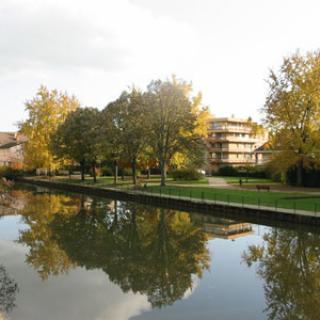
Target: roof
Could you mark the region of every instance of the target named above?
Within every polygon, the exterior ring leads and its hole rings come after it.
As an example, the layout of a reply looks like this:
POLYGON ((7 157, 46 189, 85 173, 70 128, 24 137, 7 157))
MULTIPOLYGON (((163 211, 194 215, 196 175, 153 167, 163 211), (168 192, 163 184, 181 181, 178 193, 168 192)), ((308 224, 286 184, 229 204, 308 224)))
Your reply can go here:
POLYGON ((24 136, 18 132, 0 132, 0 149, 4 149, 13 147, 19 145, 23 143, 27 140, 25 136, 24 136))
MULTIPOLYGON (((224 117, 216 118, 214 117, 210 119, 210 122, 227 122, 244 123, 248 123, 249 121, 249 119, 244 119, 229 117, 224 117)), ((255 123, 254 121, 253 123, 255 123)))
POLYGON ((256 149, 255 148, 255 152, 260 151, 270 151, 272 150, 270 142, 265 142, 265 143, 256 149))

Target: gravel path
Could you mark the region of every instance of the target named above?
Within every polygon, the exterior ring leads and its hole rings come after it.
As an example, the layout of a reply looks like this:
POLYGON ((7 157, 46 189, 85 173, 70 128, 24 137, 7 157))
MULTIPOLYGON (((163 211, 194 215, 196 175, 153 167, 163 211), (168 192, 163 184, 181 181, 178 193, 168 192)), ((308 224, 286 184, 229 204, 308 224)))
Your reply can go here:
POLYGON ((209 186, 213 187, 222 188, 227 188, 234 189, 235 187, 227 183, 225 179, 220 177, 210 177, 208 178, 209 184, 209 186))

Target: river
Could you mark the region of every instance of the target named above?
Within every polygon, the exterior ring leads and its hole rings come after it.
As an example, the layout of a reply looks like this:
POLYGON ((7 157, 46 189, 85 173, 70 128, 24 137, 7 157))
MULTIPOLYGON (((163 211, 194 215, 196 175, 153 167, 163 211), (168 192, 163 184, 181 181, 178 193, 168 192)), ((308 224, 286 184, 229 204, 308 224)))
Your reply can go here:
POLYGON ((0 319, 47 320, 91 320, 202 319, 236 320, 279 319, 319 319, 320 285, 320 236, 316 229, 285 227, 270 227, 208 215, 166 209, 109 199, 96 198, 74 194, 57 192, 43 188, 16 186, 5 203, 0 205, 0 319))

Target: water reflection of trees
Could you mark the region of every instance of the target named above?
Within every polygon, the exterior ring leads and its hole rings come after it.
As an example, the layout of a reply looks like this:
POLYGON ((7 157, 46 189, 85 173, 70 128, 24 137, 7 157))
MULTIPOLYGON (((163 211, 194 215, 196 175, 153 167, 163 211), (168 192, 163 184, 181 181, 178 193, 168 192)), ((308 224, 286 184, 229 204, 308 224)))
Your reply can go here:
POLYGON ((275 229, 264 235, 264 244, 259 246, 249 246, 248 250, 244 253, 243 258, 250 267, 253 263, 257 263, 257 272, 265 282, 264 286, 267 306, 265 311, 267 312, 269 319, 275 319, 279 320, 290 319, 295 319, 314 320, 319 319, 319 312, 318 308, 320 300, 320 236, 314 233, 296 230, 290 230, 275 229))
POLYGON ((119 285, 124 292, 131 290, 146 295, 153 306, 161 307, 182 298, 188 289, 192 288, 192 279, 193 275, 201 277, 204 269, 208 268, 209 254, 206 245, 206 234, 191 222, 189 214, 185 213, 141 206, 130 203, 109 202, 84 199, 77 199, 48 194, 39 196, 37 201, 29 201, 24 210, 24 220, 31 228, 21 232, 20 242, 28 245, 30 249, 27 258, 27 262, 33 265, 39 272, 43 279, 67 271, 70 267, 79 266, 89 269, 101 269, 108 275, 110 280, 119 285))
POLYGON ((29 226, 29 228, 20 232, 19 242, 27 245, 30 249, 26 257, 26 262, 32 265, 38 272, 42 279, 46 279, 51 275, 57 275, 65 272, 73 265, 68 256, 53 239, 51 230, 48 226, 57 213, 67 217, 77 212, 79 205, 77 198, 73 199, 67 196, 48 193, 43 193, 39 194, 30 192, 24 194, 24 206, 22 210, 23 222, 29 226))

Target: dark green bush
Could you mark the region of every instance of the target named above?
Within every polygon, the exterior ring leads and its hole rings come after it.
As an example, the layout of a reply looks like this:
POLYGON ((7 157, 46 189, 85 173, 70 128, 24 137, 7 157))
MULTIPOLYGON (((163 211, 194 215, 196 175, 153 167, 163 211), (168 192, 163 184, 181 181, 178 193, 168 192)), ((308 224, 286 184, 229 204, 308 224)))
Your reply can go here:
POLYGON ((221 176, 239 176, 240 173, 239 172, 237 168, 230 166, 222 166, 224 167, 220 167, 217 172, 216 175, 221 176))
POLYGON ((266 167, 262 166, 258 166, 240 167, 224 166, 220 168, 219 168, 216 174, 214 175, 221 176, 236 176, 240 177, 257 178, 269 178, 272 176, 271 175, 266 168, 266 167))
MULTIPOLYGON (((118 174, 120 175, 118 176, 132 176, 132 172, 131 168, 119 168, 118 174)), ((138 172, 137 173, 138 175, 138 172)))
POLYGON ((243 175, 252 178, 270 178, 271 176, 266 167, 262 166, 250 166, 252 167, 244 168, 240 171, 243 172, 243 175))
POLYGON ((200 180, 202 177, 203 179, 203 174, 202 174, 196 170, 192 169, 178 169, 180 170, 175 170, 170 173, 173 179, 176 180, 200 180))
MULTIPOLYGON (((320 170, 316 168, 312 168, 306 169, 304 168, 302 171, 302 185, 305 187, 320 187, 320 170)), ((297 167, 293 167, 288 170, 286 177, 287 177, 287 183, 290 185, 297 185, 297 167)))
POLYGON ((113 171, 110 167, 106 166, 105 166, 101 168, 101 175, 104 176, 113 176, 113 171))
POLYGON ((12 180, 26 175, 26 172, 21 169, 16 169, 9 167, 0 167, 0 177, 3 177, 9 180, 12 180))

